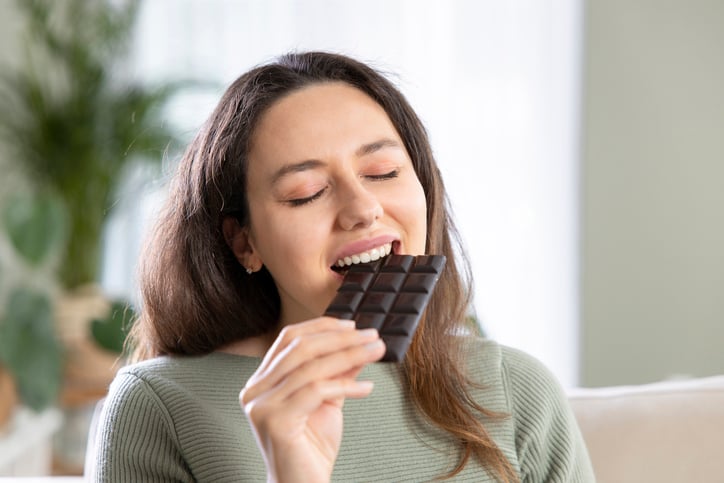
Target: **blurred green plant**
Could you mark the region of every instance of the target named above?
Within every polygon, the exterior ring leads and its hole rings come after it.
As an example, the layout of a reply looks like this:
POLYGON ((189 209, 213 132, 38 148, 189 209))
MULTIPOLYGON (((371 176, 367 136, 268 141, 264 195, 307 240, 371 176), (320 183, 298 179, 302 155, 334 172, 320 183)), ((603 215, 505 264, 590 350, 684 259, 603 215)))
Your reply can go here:
MULTIPOLYGON (((0 136, 10 150, 10 158, 25 177, 34 184, 36 192, 53 193, 62 203, 67 214, 68 238, 59 268, 60 283, 64 288, 71 289, 98 280, 101 253, 101 236, 106 218, 113 209, 117 189, 126 170, 135 163, 159 166, 167 148, 176 138, 171 128, 162 121, 162 109, 173 95, 188 82, 165 83, 151 87, 132 82, 121 68, 121 62, 127 52, 139 5, 138 0, 100 1, 74 0, 18 0, 16 4, 27 22, 25 61, 18 70, 0 73, 0 136)), ((33 238, 27 250, 35 250, 34 243, 42 243, 29 233, 22 235, 24 243, 33 238)))
POLYGON ((17 288, 11 293, 4 315, 0 321, 0 361, 14 378, 20 399, 26 405, 36 410, 41 410, 54 402, 60 389, 62 373, 62 364, 61 347, 54 332, 52 307, 51 302, 47 295, 28 288, 17 288))
POLYGON ((130 305, 122 301, 117 300, 112 302, 108 314, 105 318, 92 320, 91 325, 91 335, 98 345, 106 350, 120 354, 124 353, 126 337, 129 329, 136 317, 136 313, 130 305))
POLYGON ((66 234, 67 215, 61 203, 48 194, 31 195, 23 193, 18 193, 11 196, 5 205, 3 213, 3 224, 6 234, 14 249, 28 262, 34 266, 40 265, 54 246, 64 245, 66 234))
MULTIPOLYGON (((22 402, 33 409, 40 410, 54 402, 60 389, 62 374, 62 347, 55 334, 52 301, 46 290, 33 287, 22 281, 12 286, 0 317, 0 362, 12 375, 22 402)), ((6 200, 2 214, 2 226, 16 252, 26 264, 41 270, 53 253, 63 246, 65 235, 64 213, 49 195, 28 196, 18 194, 6 200)), ((2 281, 9 279, 3 272, 2 281)))

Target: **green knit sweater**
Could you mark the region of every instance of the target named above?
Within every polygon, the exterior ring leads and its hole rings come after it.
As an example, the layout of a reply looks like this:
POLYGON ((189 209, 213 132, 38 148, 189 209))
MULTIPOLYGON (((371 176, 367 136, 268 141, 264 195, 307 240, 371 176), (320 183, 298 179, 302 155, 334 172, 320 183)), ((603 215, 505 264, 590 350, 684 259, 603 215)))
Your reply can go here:
MULTIPOLYGON (((238 402, 239 391, 260 363, 260 359, 219 353, 196 357, 162 357, 126 367, 120 371, 112 384, 98 423, 92 477, 94 481, 127 482, 159 481, 206 482, 266 482, 265 467, 249 426, 238 402)), ((509 417, 495 422, 484 420, 487 429, 519 474, 522 482, 588 482, 594 479, 587 452, 572 413, 557 382, 539 362, 522 353, 487 340, 473 339, 469 346, 469 369, 471 377, 485 387, 473 391, 477 401, 487 409, 507 413, 509 417)), ((345 401, 343 441, 333 474, 333 481, 368 482, 414 482, 431 481, 452 469, 458 461, 459 453, 453 439, 420 416, 401 390, 399 368, 396 364, 378 363, 367 367, 359 377, 376 382, 369 398, 345 401)), ((494 481, 476 461, 471 459, 454 481, 494 481)))

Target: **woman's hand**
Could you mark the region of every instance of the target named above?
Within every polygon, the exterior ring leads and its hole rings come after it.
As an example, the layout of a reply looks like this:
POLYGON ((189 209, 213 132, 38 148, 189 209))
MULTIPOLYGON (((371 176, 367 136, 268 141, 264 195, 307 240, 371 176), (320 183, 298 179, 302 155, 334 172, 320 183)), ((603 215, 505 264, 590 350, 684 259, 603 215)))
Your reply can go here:
POLYGON ((345 398, 363 398, 372 391, 372 383, 368 381, 357 381, 356 377, 366 364, 379 360, 384 354, 384 344, 375 330, 356 330, 353 322, 327 317, 322 317, 310 321, 285 327, 265 356, 260 366, 240 393, 240 401, 253 430, 267 467, 269 481, 288 483, 296 481, 313 482, 329 482, 340 446, 343 426, 342 409, 345 398))

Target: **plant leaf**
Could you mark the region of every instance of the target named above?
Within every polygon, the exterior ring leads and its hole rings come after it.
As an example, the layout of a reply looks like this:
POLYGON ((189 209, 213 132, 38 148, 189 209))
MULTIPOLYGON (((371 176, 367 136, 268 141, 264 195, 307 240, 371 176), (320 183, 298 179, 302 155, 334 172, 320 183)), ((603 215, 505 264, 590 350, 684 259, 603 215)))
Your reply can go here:
POLYGON ((3 223, 7 234, 15 250, 29 263, 36 266, 43 262, 54 247, 62 243, 65 237, 66 227, 66 217, 64 207, 60 201, 47 195, 34 196, 25 194, 19 194, 10 198, 5 206, 3 214, 3 223))
POLYGON ((17 385, 21 401, 35 410, 41 410, 54 402, 60 390, 62 374, 62 360, 61 347, 54 332, 51 303, 47 295, 25 288, 18 288, 11 294, 4 317, 0 322, 0 360, 12 374, 17 385))
POLYGON ((132 308, 127 303, 116 301, 112 303, 108 316, 104 319, 94 319, 91 323, 91 334, 94 340, 103 348, 110 351, 118 353, 122 353, 124 349, 124 344, 127 332, 136 315, 132 308))

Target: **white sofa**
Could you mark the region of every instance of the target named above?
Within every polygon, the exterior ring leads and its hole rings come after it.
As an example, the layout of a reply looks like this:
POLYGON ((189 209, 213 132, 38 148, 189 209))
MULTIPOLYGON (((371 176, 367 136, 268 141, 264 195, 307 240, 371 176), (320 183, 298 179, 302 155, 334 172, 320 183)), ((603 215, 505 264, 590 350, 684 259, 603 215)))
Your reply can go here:
POLYGON ((611 387, 592 389, 576 389, 569 392, 570 401, 583 433, 599 483, 720 483, 724 482, 724 376, 664 382, 634 386, 611 387))

